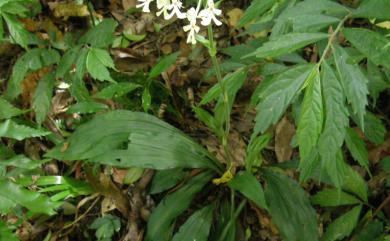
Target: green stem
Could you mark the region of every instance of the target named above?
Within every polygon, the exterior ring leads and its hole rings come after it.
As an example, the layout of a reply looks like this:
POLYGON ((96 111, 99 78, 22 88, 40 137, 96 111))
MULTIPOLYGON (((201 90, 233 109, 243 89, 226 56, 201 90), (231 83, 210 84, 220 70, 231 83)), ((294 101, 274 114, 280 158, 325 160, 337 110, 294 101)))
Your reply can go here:
POLYGON ((333 43, 335 38, 340 31, 346 20, 350 17, 351 13, 350 13, 346 15, 340 22, 333 33, 330 36, 328 40, 328 42, 318 63, 317 64, 318 68, 320 66, 327 56, 331 48, 332 44, 333 43))
POLYGON ((216 56, 217 52, 216 43, 215 45, 213 31, 211 24, 208 27, 209 44, 210 43, 209 53, 212 60, 212 61, 218 82, 219 85, 221 89, 221 93, 223 100, 223 108, 226 110, 224 132, 222 138, 222 146, 223 146, 226 157, 227 165, 227 170, 231 170, 232 166, 232 157, 229 149, 228 142, 228 138, 230 131, 230 123, 229 98, 227 90, 224 82, 222 78, 222 75, 220 66, 218 60, 216 56))
POLYGON ((238 207, 234 213, 233 217, 230 219, 228 223, 223 230, 221 235, 219 239, 219 241, 221 241, 225 240, 227 233, 228 235, 229 230, 234 223, 237 218, 246 204, 247 200, 245 199, 243 199, 240 203, 238 207))

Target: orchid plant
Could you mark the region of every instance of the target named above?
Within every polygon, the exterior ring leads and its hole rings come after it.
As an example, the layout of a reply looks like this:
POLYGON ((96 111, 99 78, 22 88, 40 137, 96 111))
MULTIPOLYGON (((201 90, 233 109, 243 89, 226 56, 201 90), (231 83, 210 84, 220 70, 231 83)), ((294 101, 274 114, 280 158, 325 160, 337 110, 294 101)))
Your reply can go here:
MULTIPOLYGON (((227 182, 233 178, 233 164, 231 159, 231 155, 229 150, 228 137, 230 130, 229 96, 223 79, 219 62, 216 56, 217 52, 217 47, 214 41, 213 34, 213 23, 219 27, 223 23, 217 18, 222 15, 222 11, 218 9, 213 0, 198 0, 197 7, 191 7, 184 14, 183 10, 184 8, 181 0, 156 0, 157 10, 158 8, 157 16, 164 15, 164 19, 169 20, 175 16, 179 19, 187 19, 188 24, 183 26, 183 31, 188 32, 187 43, 196 44, 198 39, 207 48, 213 64, 214 65, 214 69, 221 91, 222 106, 225 114, 223 122, 224 124, 222 133, 218 135, 224 148, 225 155, 227 158, 227 165, 226 172, 221 177, 214 180, 214 183, 219 184, 227 182), (201 28, 197 23, 208 28, 208 41, 198 34, 201 28)), ((140 9, 141 7, 143 12, 150 13, 150 5, 154 0, 138 0, 139 4, 135 6, 140 9)))
MULTIPOLYGON (((218 26, 222 25, 222 22, 216 17, 221 16, 222 12, 221 10, 216 8, 213 0, 207 0, 207 2, 204 9, 200 10, 202 4, 202 0, 199 0, 196 9, 193 7, 189 8, 186 12, 182 12, 184 8, 181 0, 157 0, 156 3, 157 9, 159 10, 155 15, 159 16, 163 14, 165 20, 169 20, 175 16, 179 19, 187 19, 188 25, 183 26, 184 31, 188 33, 187 43, 196 44, 196 34, 198 34, 200 30, 200 26, 198 24, 198 19, 201 19, 200 24, 204 26, 209 26, 213 23, 218 26)), ((155 0, 138 0, 139 4, 135 6, 140 9, 141 7, 143 12, 150 13, 150 4, 155 0)))

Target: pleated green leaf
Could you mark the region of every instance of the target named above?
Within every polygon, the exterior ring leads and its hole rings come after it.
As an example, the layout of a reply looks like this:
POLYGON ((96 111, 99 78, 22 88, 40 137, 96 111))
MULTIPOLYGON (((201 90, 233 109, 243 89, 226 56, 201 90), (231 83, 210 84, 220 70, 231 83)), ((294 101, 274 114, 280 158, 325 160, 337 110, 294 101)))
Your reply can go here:
POLYGON ((228 184, 229 187, 241 193, 250 200, 254 202, 258 207, 265 209, 267 209, 267 205, 266 203, 263 189, 259 181, 250 172, 246 171, 237 174, 228 184))
POLYGON ((310 203, 309 199, 302 188, 293 180, 287 176, 282 174, 268 170, 263 174, 267 182, 267 187, 265 191, 265 194, 270 213, 272 218, 272 222, 275 223, 279 230, 284 241, 301 241, 303 240, 318 241, 318 234, 316 213, 310 203))
POLYGON ((209 153, 202 147, 176 128, 153 116, 143 113, 120 110, 95 116, 97 117, 79 127, 64 144, 58 146, 45 155, 60 160, 86 160, 97 163, 121 167, 134 167, 158 169, 170 169, 178 167, 207 168, 216 168, 212 161, 209 153))
POLYGON ((147 227, 146 241, 164 241, 171 240, 171 227, 173 224, 175 219, 185 210, 189 207, 195 195, 200 192, 204 185, 211 180, 212 176, 211 172, 204 172, 194 177, 188 181, 185 185, 175 192, 171 194, 166 196, 159 204, 150 217, 148 222, 147 227))
POLYGON ((172 241, 207 241, 210 230, 213 214, 213 206, 209 205, 193 213, 186 222, 182 225, 177 233, 173 237, 172 241))

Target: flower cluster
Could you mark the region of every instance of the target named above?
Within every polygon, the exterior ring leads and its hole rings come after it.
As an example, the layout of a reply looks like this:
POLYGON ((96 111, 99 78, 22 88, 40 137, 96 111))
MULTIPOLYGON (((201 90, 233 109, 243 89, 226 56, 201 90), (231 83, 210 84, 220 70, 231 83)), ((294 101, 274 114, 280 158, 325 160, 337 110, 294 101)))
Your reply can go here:
MULTIPOLYGON (((200 10, 202 0, 198 0, 198 5, 196 9, 193 7, 189 9, 185 12, 182 11, 183 7, 181 0, 156 0, 158 9, 157 16, 163 15, 166 20, 170 19, 175 16, 180 19, 186 19, 189 23, 183 27, 184 31, 188 32, 187 43, 196 44, 196 34, 200 32, 200 28, 198 25, 198 19, 200 19, 200 24, 204 26, 208 26, 214 22, 218 26, 222 25, 222 22, 216 17, 221 15, 222 11, 216 8, 213 0, 207 0, 206 8, 200 10)), ((142 12, 150 12, 150 5, 154 0, 138 0, 139 4, 135 7, 142 8, 142 12)))

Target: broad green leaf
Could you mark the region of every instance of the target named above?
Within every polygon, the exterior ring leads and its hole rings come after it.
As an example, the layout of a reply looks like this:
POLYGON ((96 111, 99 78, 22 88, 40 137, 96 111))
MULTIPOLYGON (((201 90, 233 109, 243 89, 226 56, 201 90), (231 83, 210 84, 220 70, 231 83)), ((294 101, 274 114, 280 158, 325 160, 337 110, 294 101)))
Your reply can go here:
POLYGON ((171 169, 177 167, 189 167, 198 168, 203 167, 216 168, 212 158, 206 150, 180 131, 172 126, 153 116, 144 113, 125 111, 120 110, 98 115, 92 120, 80 126, 65 143, 67 147, 65 151, 63 145, 59 145, 46 154, 48 157, 55 158, 59 160, 87 160, 103 164, 121 167, 134 167, 160 169, 171 169))
POLYGON ((368 87, 370 95, 373 99, 374 103, 372 104, 375 106, 381 92, 385 90, 390 88, 390 82, 386 81, 385 78, 384 74, 382 72, 372 61, 368 61, 367 66, 367 76, 369 80, 368 87))
POLYGON ((368 188, 366 182, 360 175, 360 174, 351 167, 348 165, 344 164, 344 172, 342 188, 344 190, 354 194, 358 197, 365 202, 369 201, 368 200, 368 188))
POLYGON ((255 52, 250 54, 244 57, 257 56, 255 57, 260 58, 275 57, 290 53, 296 50, 304 47, 308 45, 329 37, 328 34, 320 33, 288 33, 270 41, 265 43, 262 47, 258 48, 255 52))
POLYGON ((340 240, 350 235, 356 226, 359 218, 362 206, 360 205, 354 208, 348 212, 344 214, 338 218, 332 223, 330 224, 321 240, 322 241, 333 241, 340 240))
POLYGON ((325 62, 322 65, 322 74, 321 76, 323 92, 325 121, 323 131, 320 136, 318 142, 318 150, 323 162, 330 163, 336 158, 337 153, 343 144, 346 133, 346 129, 349 125, 348 112, 345 102, 346 98, 341 85, 339 81, 336 77, 331 67, 325 62))
POLYGON ((84 74, 85 74, 87 58, 89 53, 89 49, 87 48, 83 48, 81 49, 75 64, 76 72, 75 70, 75 75, 76 79, 83 80, 84 74))
POLYGON ((324 116, 323 111, 322 95, 320 75, 317 68, 310 75, 308 79, 308 86, 307 86, 303 102, 301 107, 299 121, 297 131, 297 138, 299 146, 300 155, 301 159, 300 164, 300 169, 304 176, 309 171, 304 168, 308 164, 303 163, 311 160, 311 155, 314 149, 317 145, 318 139, 321 133, 322 129, 324 116))
POLYGON ((32 137, 39 137, 48 135, 50 132, 34 129, 30 127, 24 125, 20 125, 8 119, 2 123, 0 123, 0 137, 5 137, 15 139, 20 141, 21 140, 32 137))
POLYGON ((346 144, 353 158, 363 167, 368 171, 369 171, 369 166, 368 168, 369 163, 368 158, 368 152, 365 144, 358 134, 354 129, 350 128, 348 128, 346 138, 345 137, 346 144))
POLYGON ((172 65, 175 63, 180 53, 181 52, 176 52, 174 53, 169 55, 162 58, 151 70, 149 74, 149 78, 155 78, 165 71, 172 65))
POLYGON ((39 125, 41 125, 45 119, 50 110, 53 91, 55 78, 53 73, 48 73, 40 80, 36 89, 33 97, 33 101, 32 105, 34 110, 36 114, 36 120, 39 125))
POLYGON ((267 187, 265 191, 265 195, 266 199, 272 219, 272 222, 275 223, 278 228, 283 239, 287 241, 298 241, 307 240, 314 241, 318 240, 317 221, 315 210, 313 209, 307 196, 299 184, 285 175, 268 170, 266 170, 264 176, 267 182, 267 187))
POLYGON ((346 177, 346 171, 347 173, 346 167, 349 165, 346 165, 341 147, 339 150, 337 151, 334 159, 324 160, 322 165, 325 169, 332 182, 337 188, 341 188, 345 181, 346 177))
POLYGON ((390 41, 384 36, 378 32, 375 32, 367 29, 361 28, 345 28, 343 31, 344 35, 347 39, 347 40, 370 60, 377 65, 381 65, 385 67, 390 68, 390 47, 389 45, 390 41))
POLYGON ((387 157, 380 161, 380 165, 381 169, 385 171, 386 173, 390 174, 390 156, 387 156, 387 157))
POLYGON ((364 125, 365 127, 365 135, 368 140, 373 143, 377 145, 384 143, 385 136, 387 132, 387 131, 384 125, 380 119, 376 116, 370 112, 367 112, 365 119, 364 125))
POLYGON ((111 99, 120 97, 129 93, 141 87, 141 85, 133 83, 129 83, 124 82, 120 83, 112 84, 106 87, 97 93, 95 94, 95 98, 106 99, 111 99))
POLYGON ((105 19, 100 23, 96 26, 88 31, 85 35, 80 38, 79 43, 84 44, 89 44, 93 47, 98 48, 104 48, 108 47, 108 45, 112 43, 114 39, 114 35, 115 29, 118 25, 118 24, 115 20, 111 19, 105 19))
POLYGON ((123 180, 123 183, 126 184, 132 184, 139 180, 143 175, 144 173, 144 169, 142 168, 133 167, 128 170, 126 175, 123 180))
POLYGON ((200 120, 210 128, 217 136, 221 136, 222 131, 220 127, 217 123, 214 117, 207 111, 200 107, 198 107, 194 106, 193 109, 198 119, 200 120))
POLYGON ((105 81, 106 80, 111 82, 115 82, 111 77, 107 67, 110 68, 115 69, 114 63, 113 62, 109 54, 106 50, 94 48, 91 48, 88 53, 86 60, 86 66, 88 71, 94 79, 97 79, 101 81, 105 81))
POLYGON ((250 5, 245 11, 244 15, 241 17, 239 22, 237 28, 240 28, 261 16, 274 5, 276 1, 274 0, 253 0, 250 5))
POLYGON ((267 130, 270 125, 277 123, 293 99, 297 94, 313 69, 313 65, 300 65, 284 72, 278 75, 273 79, 258 93, 260 101, 256 108, 257 112, 256 118, 255 133, 256 134, 260 132, 263 133, 267 130))
POLYGON ((161 170, 157 171, 153 178, 152 183, 151 182, 149 193, 151 194, 155 194, 160 193, 169 189, 173 187, 183 180, 187 174, 186 172, 181 169, 175 168, 176 169, 161 170))
POLYGON ((15 107, 6 100, 0 97, 0 120, 4 119, 8 119, 22 114, 26 112, 15 107))
POLYGON ((367 79, 360 69, 357 63, 353 62, 350 57, 347 53, 342 47, 338 46, 334 46, 334 58, 341 83, 343 87, 345 93, 348 100, 352 105, 353 113, 357 115, 359 122, 360 126, 364 129, 364 116, 366 111, 366 107, 368 103, 367 99, 368 89, 367 85, 368 81, 367 79))
POLYGON ((69 107, 67 111, 67 113, 90 114, 106 110, 110 109, 109 108, 108 106, 102 103, 95 102, 89 101, 85 101, 87 102, 80 102, 69 107))
POLYGON ((8 166, 16 167, 26 169, 34 169, 40 167, 41 167, 42 164, 48 161, 47 159, 43 160, 32 160, 24 155, 15 155, 8 159, 1 160, 0 165, 1 166, 7 167, 8 166))
POLYGON ((374 18, 386 20, 389 20, 390 18, 389 14, 390 10, 390 2, 387 0, 366 0, 361 3, 361 4, 357 9, 353 11, 353 17, 362 18, 360 17, 366 18, 370 18, 370 19, 374 18))
POLYGON ((373 240, 378 241, 382 239, 375 239, 381 236, 384 232, 383 222, 376 220, 374 220, 370 222, 357 234, 355 239, 353 240, 356 241, 364 241, 373 240))
POLYGON ((16 18, 16 17, 10 14, 2 12, 2 16, 7 24, 9 32, 13 41, 18 44, 22 47, 26 49, 28 49, 27 48, 31 41, 31 35, 33 35, 26 30, 25 30, 23 26, 16 18))
POLYGON ((213 214, 213 205, 209 205, 193 213, 188 219, 180 228, 178 232, 173 237, 172 241, 207 241, 210 230, 213 214))
POLYGON ((33 212, 37 213, 41 213, 51 215, 55 215, 55 210, 58 206, 58 203, 53 202, 47 197, 36 192, 30 191, 21 187, 13 182, 6 180, 0 180, 0 195, 3 199, 7 199, 28 209, 33 212))
POLYGON ((170 230, 172 225, 177 217, 185 210, 189 207, 195 195, 211 180, 212 176, 209 172, 204 172, 192 178, 183 186, 175 192, 164 197, 164 198, 159 204, 150 217, 148 222, 147 227, 146 241, 162 241, 171 240, 170 235, 170 230))
POLYGON ((0 240, 3 241, 19 241, 19 240, 16 234, 13 233, 12 229, 10 229, 4 221, 0 220, 0 240))
POLYGON ((267 205, 266 203, 263 189, 259 181, 251 173, 247 171, 243 171, 243 172, 238 173, 228 184, 229 187, 241 193, 247 198, 252 201, 259 207, 265 209, 267 209, 267 205))
POLYGON ((325 189, 317 193, 312 197, 311 198, 311 202, 314 204, 319 205, 324 207, 333 206, 337 206, 348 205, 357 204, 361 203, 361 201, 355 197, 349 194, 338 189, 325 189))

